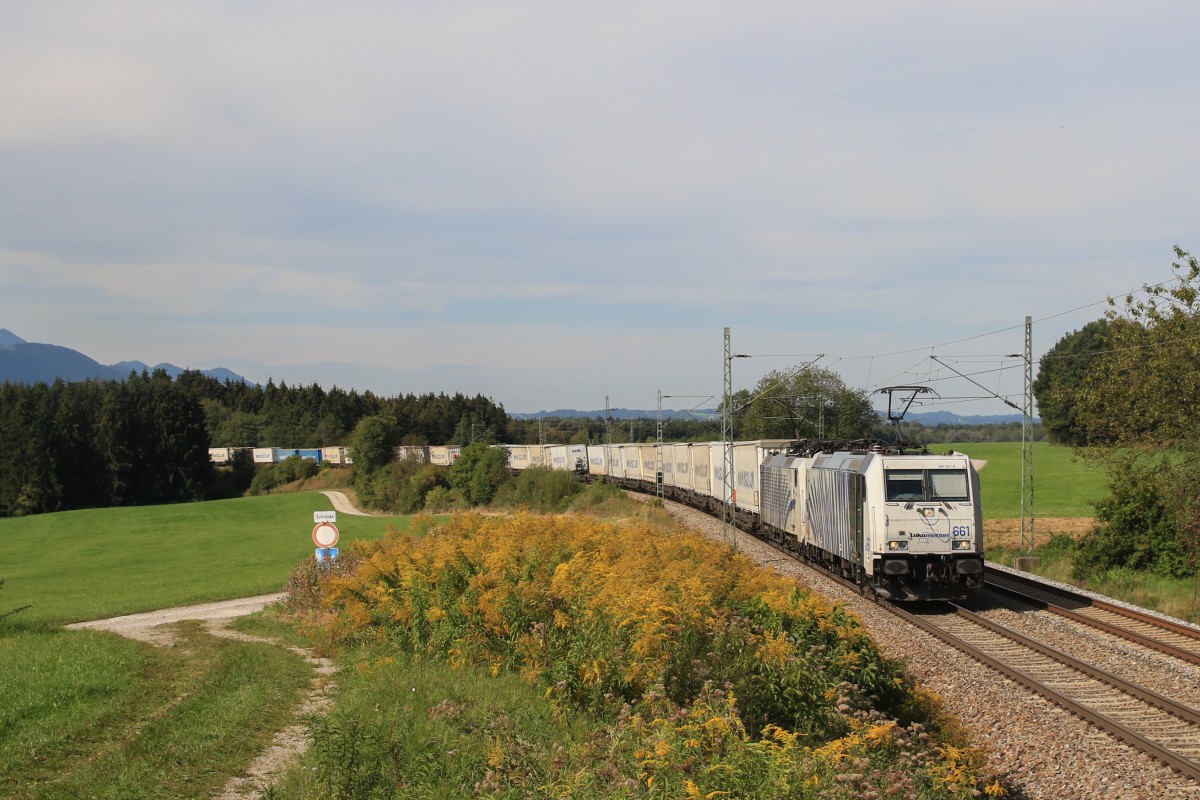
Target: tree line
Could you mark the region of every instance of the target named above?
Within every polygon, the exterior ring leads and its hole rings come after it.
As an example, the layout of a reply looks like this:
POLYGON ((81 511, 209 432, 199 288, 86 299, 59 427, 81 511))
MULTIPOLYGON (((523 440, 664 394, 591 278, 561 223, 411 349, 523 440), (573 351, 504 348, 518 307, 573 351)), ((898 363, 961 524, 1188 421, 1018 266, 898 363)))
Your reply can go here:
POLYGON ((0 517, 73 509, 178 502, 225 496, 231 488, 209 462, 209 446, 306 448, 347 444, 362 419, 383 416, 394 421, 404 443, 432 444, 505 430, 508 419, 503 407, 484 397, 445 393, 383 397, 366 392, 268 382, 265 386, 218 380, 190 370, 173 379, 162 370, 132 374, 125 380, 0 385, 0 517))

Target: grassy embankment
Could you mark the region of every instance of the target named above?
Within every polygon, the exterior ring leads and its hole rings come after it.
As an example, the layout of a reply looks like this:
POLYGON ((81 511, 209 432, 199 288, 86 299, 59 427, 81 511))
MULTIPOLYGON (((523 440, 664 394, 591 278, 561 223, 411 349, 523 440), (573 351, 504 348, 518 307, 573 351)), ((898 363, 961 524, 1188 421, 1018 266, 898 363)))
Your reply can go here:
MULTIPOLYGON (((0 612, 32 601, 32 608, 0 624, 0 660, 8 670, 0 695, 0 795, 14 797, 206 797, 237 773, 282 724, 310 675, 304 663, 283 649, 213 639, 197 626, 183 626, 181 646, 165 650, 94 631, 64 631, 52 623, 278 590, 296 563, 310 563, 311 510, 329 507, 317 495, 283 495, 220 503, 82 512, 0 522, 5 547, 0 612)), ((731 695, 709 692, 689 712, 649 693, 642 713, 622 721, 577 714, 519 673, 469 662, 441 648, 404 654, 378 645, 400 630, 360 630, 374 645, 336 653, 345 667, 337 714, 318 726, 318 748, 274 797, 297 789, 303 796, 360 796, 368 781, 385 796, 468 796, 627 797, 683 795, 718 779, 691 775, 694 754, 704 750, 718 778, 734 768, 743 781, 765 775, 812 782, 801 796, 827 797, 834 781, 926 786, 930 797, 959 797, 973 781, 966 750, 940 751, 917 729, 865 714, 863 691, 846 687, 815 692, 811 681, 862 670, 860 687, 890 675, 851 620, 811 602, 787 613, 787 600, 776 594, 776 612, 757 605, 700 616, 719 625, 696 639, 696 631, 677 629, 663 603, 643 605, 641 625, 608 628, 609 635, 641 632, 627 652, 647 657, 638 669, 656 669, 648 658, 655 643, 681 644, 719 655, 715 638, 741 644, 730 652, 743 658, 759 649, 786 679, 780 698, 802 688, 820 711, 809 724, 827 730, 823 742, 807 743, 777 729, 771 742, 743 736, 731 695), (830 638, 807 655, 784 644, 778 624, 830 638), (784 774, 802 745, 808 748, 797 772, 784 774), (402 780, 378 783, 382 770, 398 770, 402 780), (744 628, 743 614, 768 625, 765 629, 744 628), (619 752, 604 752, 605 741, 619 746, 619 752)), ((476 608, 482 613, 521 614, 520 576, 547 564, 537 554, 520 569, 502 569, 497 580, 518 580, 505 601, 476 608)), ((342 518, 343 541, 380 538, 381 520, 342 518)), ((893 708, 928 718, 928 698, 905 703, 897 684, 882 682, 893 708)), ((307 635, 270 614, 246 627, 296 638, 307 635)), ((604 659, 592 656, 584 673, 569 668, 563 677, 591 685, 601 677, 604 659)), ((664 516, 631 539, 641 544, 670 521, 664 516)), ((731 574, 723 556, 708 571, 723 582, 731 574)), ((476 546, 486 559, 494 540, 484 536, 476 546)), ((614 541, 611 530, 601 527, 598 547, 614 541)), ((620 685, 632 672, 604 676, 620 685)), ((614 498, 592 498, 595 505, 612 506, 614 498)), ((686 676, 691 668, 679 661, 673 671, 686 676)), ((567 654, 579 655, 571 640, 563 639, 567 654)), ((595 633, 601 629, 578 625, 573 632, 595 633)))
MULTIPOLYGON (((304 660, 278 647, 216 639, 195 625, 184 625, 178 647, 159 648, 96 631, 66 631, 57 624, 185 604, 281 591, 296 563, 312 556, 312 511, 332 508, 324 496, 310 493, 169 506, 79 511, 0 521, 0 614, 27 604, 31 607, 0 622, 0 791, 3 798, 127 798, 202 797, 217 789, 261 751, 285 721, 312 675, 304 660)), ((344 540, 380 538, 394 518, 352 518, 342 514, 338 521, 344 540)))

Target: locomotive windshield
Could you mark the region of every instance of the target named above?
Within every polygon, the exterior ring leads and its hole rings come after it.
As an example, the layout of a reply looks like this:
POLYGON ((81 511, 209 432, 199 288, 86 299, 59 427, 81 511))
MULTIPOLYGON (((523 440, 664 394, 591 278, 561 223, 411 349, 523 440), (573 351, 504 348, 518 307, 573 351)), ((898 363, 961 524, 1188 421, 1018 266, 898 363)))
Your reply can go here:
POLYGON ((933 469, 929 470, 913 469, 901 470, 885 470, 886 502, 938 501, 965 502, 969 500, 968 478, 966 470, 933 469))

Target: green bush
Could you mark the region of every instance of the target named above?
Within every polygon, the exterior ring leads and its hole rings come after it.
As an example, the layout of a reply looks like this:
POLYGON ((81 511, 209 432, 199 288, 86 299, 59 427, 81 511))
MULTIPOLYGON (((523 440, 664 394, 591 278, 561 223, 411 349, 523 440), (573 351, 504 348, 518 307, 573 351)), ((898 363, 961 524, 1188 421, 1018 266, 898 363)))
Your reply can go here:
POLYGON ((307 459, 293 455, 279 463, 263 465, 257 469, 250 483, 250 495, 266 495, 276 488, 285 484, 315 476, 319 471, 319 467, 315 460, 307 459))
POLYGON ((470 504, 458 489, 442 486, 438 486, 431 489, 425 496, 425 510, 434 513, 443 513, 470 508, 470 504))
POLYGON ((460 449, 458 458, 449 470, 450 485, 460 493, 472 507, 490 503, 498 488, 511 480, 508 468, 508 453, 502 448, 492 447, 482 442, 474 442, 460 449))
POLYGON ((1110 496, 1097 503, 1097 527, 1080 541, 1074 576, 1082 580, 1093 579, 1114 568, 1149 572, 1168 577, 1183 577, 1190 574, 1181 548, 1176 525, 1163 489, 1170 482, 1173 467, 1166 458, 1149 461, 1137 458, 1136 454, 1129 454, 1115 459, 1110 468, 1110 496))
POLYGON ((557 513, 567 509, 572 499, 583 491, 583 486, 574 474, 542 467, 531 467, 522 471, 515 481, 507 483, 498 490, 495 497, 495 504, 507 508, 522 508, 545 513, 557 513))

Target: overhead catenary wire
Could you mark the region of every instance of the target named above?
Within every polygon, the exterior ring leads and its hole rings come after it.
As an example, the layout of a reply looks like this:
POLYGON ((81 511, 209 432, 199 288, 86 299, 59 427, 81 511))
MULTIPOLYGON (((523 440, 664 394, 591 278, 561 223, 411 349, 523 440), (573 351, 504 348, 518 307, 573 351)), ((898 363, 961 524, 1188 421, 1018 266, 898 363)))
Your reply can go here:
MULTIPOLYGON (((1023 323, 936 344, 881 353, 837 357, 833 362, 868 359, 873 371, 875 358, 884 358, 925 351, 929 354, 908 368, 872 385, 868 379, 866 386, 868 392, 903 378, 922 379, 918 370, 926 365, 924 380, 932 385, 956 379, 948 376, 935 376, 931 365, 934 361, 934 351, 950 346, 1023 329, 1023 323)), ((1131 298, 1140 293, 1148 293, 1182 280, 1177 277, 1154 284, 1144 284, 1140 287, 1108 296, 1104 299, 1091 302, 1069 309, 1040 317, 1033 322, 1038 323, 1061 317, 1094 307, 1115 304, 1115 298, 1122 297, 1131 298)), ((1013 394, 1002 394, 998 389, 992 396, 1001 399, 1010 405, 1013 394)), ((927 400, 919 405, 930 406, 945 404, 946 398, 940 397, 936 400, 927 400)), ((1010 359, 1023 361, 1023 355, 996 355, 991 358, 1006 360, 1010 359)), ((972 355, 959 357, 947 356, 942 358, 985 359, 988 355, 972 355)), ((1093 351, 1076 357, 1090 357, 1104 351, 1093 351)), ((1002 365, 990 371, 1002 372, 1009 367, 1002 365)), ((990 399, 987 396, 968 398, 972 400, 990 399)), ((1183 337, 1174 343, 1200 337, 1183 337)), ((982 371, 970 375, 985 374, 989 371, 982 371)), ((1156 345, 1143 345, 1138 347, 1160 346, 1156 345)))

